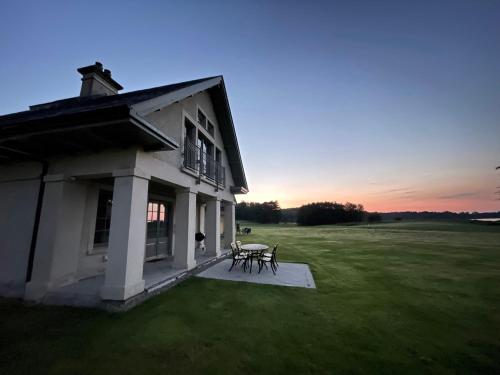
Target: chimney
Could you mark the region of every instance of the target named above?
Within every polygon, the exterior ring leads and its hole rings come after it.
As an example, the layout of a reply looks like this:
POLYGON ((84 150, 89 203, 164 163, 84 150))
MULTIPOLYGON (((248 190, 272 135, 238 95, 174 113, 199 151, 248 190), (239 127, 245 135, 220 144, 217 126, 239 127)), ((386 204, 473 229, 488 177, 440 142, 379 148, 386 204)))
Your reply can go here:
POLYGON ((80 97, 96 95, 114 95, 118 93, 118 91, 124 88, 117 82, 111 78, 111 71, 107 69, 103 69, 103 65, 99 62, 97 62, 93 65, 87 66, 76 69, 82 76, 82 84, 80 93, 80 97))

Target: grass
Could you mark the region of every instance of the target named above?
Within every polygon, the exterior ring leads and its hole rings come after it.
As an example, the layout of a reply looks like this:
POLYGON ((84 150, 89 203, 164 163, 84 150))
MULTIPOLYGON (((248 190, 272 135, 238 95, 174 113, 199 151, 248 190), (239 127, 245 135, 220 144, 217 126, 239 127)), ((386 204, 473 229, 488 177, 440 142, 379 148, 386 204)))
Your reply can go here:
POLYGON ((371 225, 303 228, 290 225, 252 225, 253 234, 242 237, 243 242, 280 243, 279 252, 280 260, 310 263, 318 290, 259 285, 194 278, 124 314, 110 314, 98 311, 56 307, 28 306, 5 300, 0 303, 0 374, 139 374, 342 373, 392 373, 483 374, 500 372, 500 227, 461 223, 421 221, 371 225))

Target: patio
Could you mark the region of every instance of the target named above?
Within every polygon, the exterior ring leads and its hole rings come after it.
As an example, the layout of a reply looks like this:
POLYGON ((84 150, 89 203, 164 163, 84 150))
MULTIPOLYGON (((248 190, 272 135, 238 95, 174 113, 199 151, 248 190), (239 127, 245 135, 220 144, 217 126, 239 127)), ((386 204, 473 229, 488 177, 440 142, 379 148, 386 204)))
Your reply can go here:
MULTIPOLYGON (((141 301, 146 298, 170 287, 190 276, 201 271, 211 264, 216 262, 228 256, 229 250, 221 250, 221 256, 215 257, 197 251, 195 257, 197 266, 191 270, 174 268, 171 260, 166 259, 144 263, 143 278, 145 282, 144 292, 137 296, 131 297, 130 300, 135 300, 140 296, 141 301)), ((44 303, 55 305, 66 305, 88 307, 103 307, 103 302, 100 295, 101 288, 104 284, 104 275, 99 275, 77 281, 47 293, 44 299, 44 303)), ((120 304, 125 305, 131 304, 128 300, 120 304)), ((121 303, 113 303, 117 306, 121 303)))
POLYGON ((212 266, 196 275, 197 277, 214 279, 262 284, 266 284, 283 286, 309 288, 315 289, 316 287, 312 274, 308 265, 301 263, 278 262, 279 266, 275 276, 269 268, 269 270, 264 267, 259 275, 258 271, 258 267, 254 267, 251 274, 247 268, 246 273, 241 266, 236 266, 229 272, 232 262, 231 260, 227 259, 212 266))

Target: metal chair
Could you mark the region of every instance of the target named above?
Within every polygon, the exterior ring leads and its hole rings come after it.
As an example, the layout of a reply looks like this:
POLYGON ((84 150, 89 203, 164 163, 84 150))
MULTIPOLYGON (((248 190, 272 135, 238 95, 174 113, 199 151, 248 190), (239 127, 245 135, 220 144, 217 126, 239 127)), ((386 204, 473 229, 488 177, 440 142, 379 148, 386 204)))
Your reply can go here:
POLYGON ((243 252, 240 252, 237 247, 235 243, 231 243, 230 246, 231 246, 232 256, 232 264, 229 270, 229 273, 233 268, 234 266, 238 264, 242 261, 244 261, 243 265, 244 269, 245 272, 246 270, 246 261, 248 258, 248 254, 243 252))
POLYGON ((277 267, 278 269, 276 258, 276 253, 278 246, 278 244, 276 244, 273 249, 272 253, 266 253, 262 252, 258 259, 259 267, 259 275, 264 265, 265 265, 267 269, 267 263, 269 263, 271 267, 273 274, 276 275, 277 267))
POLYGON ((262 255, 266 257, 272 257, 272 255, 273 253, 274 252, 274 264, 276 269, 279 268, 278 261, 277 263, 276 251, 279 244, 280 243, 276 243, 273 249, 273 251, 273 252, 270 253, 268 252, 264 252, 262 255))

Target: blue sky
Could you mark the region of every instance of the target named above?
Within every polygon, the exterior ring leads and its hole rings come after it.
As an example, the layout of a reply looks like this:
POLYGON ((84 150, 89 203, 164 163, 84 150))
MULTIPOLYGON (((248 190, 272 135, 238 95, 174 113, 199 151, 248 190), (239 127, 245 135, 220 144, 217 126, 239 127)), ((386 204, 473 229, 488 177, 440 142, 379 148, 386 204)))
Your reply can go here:
POLYGON ((334 1, 324 2, 244 1, 211 2, 197 1, 44 2, 4 1, 0 4, 0 48, 2 55, 0 66, 0 114, 24 110, 28 105, 78 95, 80 83, 77 68, 100 60, 127 91, 218 74, 224 74, 251 193, 244 200, 278 200, 285 208, 316 200, 352 201, 365 204, 369 210, 498 210, 500 206, 494 192, 500 181, 500 174, 493 168, 500 163, 500 1, 334 1))

